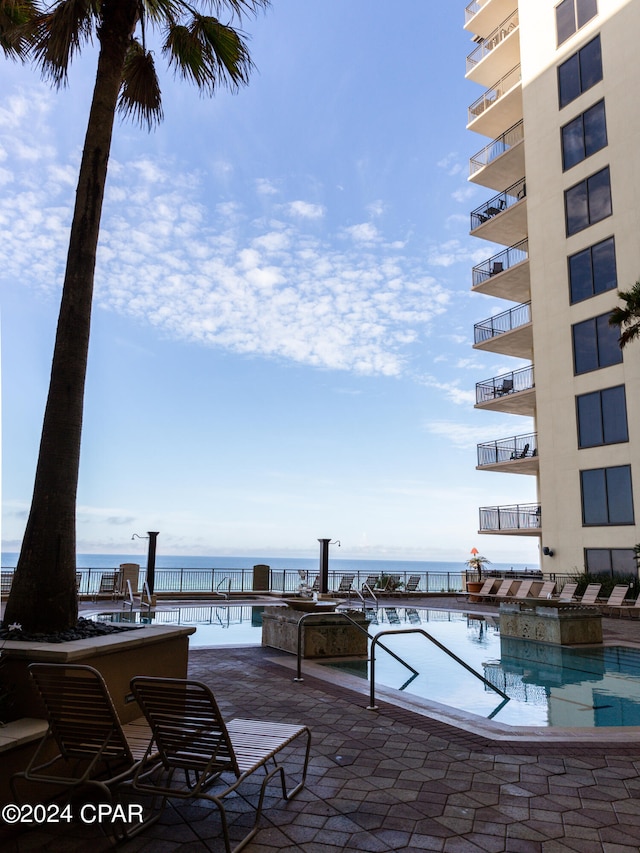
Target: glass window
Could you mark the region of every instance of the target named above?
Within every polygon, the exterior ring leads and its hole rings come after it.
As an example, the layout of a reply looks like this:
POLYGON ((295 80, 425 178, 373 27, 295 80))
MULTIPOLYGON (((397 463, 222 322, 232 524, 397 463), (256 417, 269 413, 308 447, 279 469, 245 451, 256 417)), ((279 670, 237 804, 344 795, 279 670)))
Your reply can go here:
POLYGON ((612 205, 609 166, 565 191, 566 235, 570 236, 612 214, 612 205))
POLYGON ((594 574, 607 574, 632 575, 635 579, 637 576, 637 566, 633 549, 610 548, 600 548, 596 549, 585 549, 585 567, 588 572, 594 574))
POLYGON ((583 525, 618 525, 634 523, 633 505, 631 479, 631 469, 629 465, 581 471, 582 508, 583 514, 583 525))
POLYGON ((583 448, 623 442, 628 441, 627 417, 625 387, 623 385, 582 395, 576 397, 578 429, 578 447, 583 448))
POLYGON ((562 128, 562 144, 563 170, 567 170, 607 145, 607 138, 604 99, 562 128))
POLYGON ((597 14, 597 0, 563 0, 556 8, 557 42, 558 46, 568 39, 575 32, 597 14))
POLYGON ((561 109, 580 95, 601 80, 603 76, 600 37, 595 38, 560 65, 558 70, 559 104, 561 109))
POLYGON ((576 374, 580 374, 622 362, 623 358, 622 351, 618 342, 618 330, 609 324, 609 313, 576 324, 572 327, 574 354, 574 369, 576 374))
POLYGON ((577 25, 578 29, 585 25, 590 20, 597 15, 598 11, 597 6, 597 0, 577 0, 576 6, 577 12, 577 25))
POLYGON ((617 288, 617 276, 614 238, 612 237, 589 247, 568 258, 570 294, 570 300, 572 304, 609 290, 617 288))

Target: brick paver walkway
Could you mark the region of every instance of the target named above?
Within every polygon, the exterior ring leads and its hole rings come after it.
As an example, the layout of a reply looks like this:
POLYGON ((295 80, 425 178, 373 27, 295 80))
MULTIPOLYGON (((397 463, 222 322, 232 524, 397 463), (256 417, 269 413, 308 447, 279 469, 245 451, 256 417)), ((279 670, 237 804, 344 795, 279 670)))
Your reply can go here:
MULTIPOLYGON (((410 851, 542 853, 637 853, 640 849, 640 745, 605 745, 595 736, 589 744, 492 741, 383 702, 377 712, 366 711, 362 695, 305 674, 304 683, 293 683, 290 657, 270 649, 253 648, 194 650, 190 655, 190 676, 210 684, 226 716, 245 716, 309 724, 313 732, 312 759, 306 788, 290 803, 269 795, 259 834, 246 848, 247 853, 362 851, 410 851)), ((222 851, 217 812, 207 804, 188 805, 180 802, 167 808, 159 823, 120 848, 125 853, 157 853, 222 851)), ((98 852, 105 849, 105 841, 93 828, 56 833, 35 831, 0 841, 1 850, 28 853, 32 851, 98 852)), ((249 820, 243 798, 236 798, 236 830, 249 820)), ((637 633, 637 629, 614 625, 611 633, 637 633)))

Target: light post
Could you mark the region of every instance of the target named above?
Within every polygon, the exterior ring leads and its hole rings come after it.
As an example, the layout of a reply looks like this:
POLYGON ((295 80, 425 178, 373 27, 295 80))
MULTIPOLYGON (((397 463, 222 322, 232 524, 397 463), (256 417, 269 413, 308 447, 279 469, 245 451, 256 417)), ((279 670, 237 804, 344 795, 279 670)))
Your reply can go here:
POLYGON ((319 590, 321 594, 328 594, 328 574, 329 552, 329 544, 338 544, 340 547, 340 540, 323 539, 318 539, 320 546, 319 584, 319 590))
POLYGON ((132 540, 136 538, 148 540, 148 550, 146 576, 146 581, 150 596, 154 595, 155 575, 156 547, 157 538, 160 532, 149 531, 146 537, 133 533, 132 540))

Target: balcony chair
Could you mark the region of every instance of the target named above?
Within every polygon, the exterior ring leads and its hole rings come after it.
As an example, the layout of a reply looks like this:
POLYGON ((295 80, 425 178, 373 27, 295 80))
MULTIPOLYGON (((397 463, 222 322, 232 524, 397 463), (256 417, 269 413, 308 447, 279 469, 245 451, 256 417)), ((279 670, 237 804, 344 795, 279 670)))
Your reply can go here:
POLYGON ((305 785, 312 734, 307 726, 237 719, 225 723, 212 692, 202 683, 188 680, 137 676, 131 682, 131 689, 152 729, 155 745, 149 747, 148 754, 136 771, 132 785, 134 790, 160 796, 164 807, 167 799, 207 799, 217 807, 220 815, 226 853, 232 853, 231 843, 224 798, 234 793, 243 782, 257 770, 264 769, 263 776, 253 827, 233 849, 233 853, 242 849, 257 833, 267 785, 274 775, 279 774, 283 798, 288 800, 295 796, 305 785), (276 760, 280 752, 302 736, 306 736, 306 751, 300 781, 291 791, 287 791, 284 769, 276 760), (153 766, 153 750, 156 745, 165 774, 159 777, 145 771, 148 759, 153 766), (175 770, 184 771, 185 785, 174 784, 175 770), (216 784, 218 791, 209 791, 216 784))
POLYGON ((405 586, 405 592, 411 593, 418 592, 420 584, 421 579, 419 575, 410 575, 408 580, 405 586))
POLYGON ((595 605, 602 585, 599 583, 594 583, 588 585, 579 602, 582 605, 595 605))
POLYGON ((113 572, 109 573, 102 573, 98 590, 93 597, 93 601, 102 596, 109 596, 115 600, 120 595, 119 582, 119 572, 113 572))
POLYGON ((551 599, 554 593, 556 584, 555 581, 544 581, 541 587, 535 595, 535 597, 543 599, 551 599))
POLYGON ((342 575, 338 588, 335 592, 337 594, 345 594, 349 596, 352 590, 352 585, 355 578, 355 574, 351 574, 347 575, 342 575))
POLYGON ((490 273, 490 277, 497 275, 504 271, 503 262, 494 262, 491 269, 490 273))
MULTIPOLYGON (((28 670, 44 703, 49 727, 25 770, 13 775, 9 783, 14 797, 19 802, 19 781, 55 786, 71 796, 82 786, 86 789, 96 789, 101 802, 112 802, 112 792, 132 777, 143 757, 148 756, 150 762, 155 756, 151 743, 151 730, 143 717, 123 725, 120 721, 101 673, 87 665, 31 663, 28 670)), ((103 826, 119 840, 135 835, 159 818, 158 812, 131 828, 117 823, 103 826)))
POLYGON ((578 584, 574 582, 565 584, 560 593, 557 600, 558 601, 563 603, 567 603, 573 601, 578 584))
POLYGON ((494 593, 484 594, 483 597, 489 600, 503 600, 509 597, 512 586, 514 582, 512 579, 503 579, 499 586, 498 590, 494 593))
POLYGON ((514 390, 514 383, 512 378, 503 380, 502 385, 495 388, 495 396, 500 397, 512 393, 514 390))
POLYGON ((624 600, 629 589, 628 584, 619 584, 614 587, 607 600, 603 605, 603 609, 607 615, 617 612, 620 615, 629 608, 629 604, 625 604, 624 600))

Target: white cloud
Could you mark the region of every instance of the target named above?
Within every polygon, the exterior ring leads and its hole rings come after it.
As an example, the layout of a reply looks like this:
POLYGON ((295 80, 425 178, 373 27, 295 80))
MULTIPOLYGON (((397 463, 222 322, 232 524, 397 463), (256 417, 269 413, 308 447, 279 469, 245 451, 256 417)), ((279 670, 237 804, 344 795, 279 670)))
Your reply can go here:
POLYGON ((259 195, 264 195, 268 196, 273 195, 277 195, 278 191, 276 187, 273 182, 268 179, 264 178, 260 178, 256 180, 256 190, 259 195))
POLYGON ((288 208, 289 212, 294 216, 300 217, 304 219, 321 219, 325 214, 325 208, 321 205, 314 204, 300 200, 297 200, 289 203, 288 208))
POLYGON ((365 243, 374 243, 380 239, 378 230, 375 225, 368 223, 362 223, 346 227, 343 231, 356 242, 365 243))
MULTIPOLYGON (((249 198, 209 204, 214 176, 184 172, 173 163, 146 156, 124 162, 112 160, 105 199, 96 273, 96 302, 101 308, 136 317, 179 339, 241 353, 285 359, 331 369, 396 376, 408 370, 416 344, 429 333, 432 322, 446 310, 450 295, 430 274, 422 257, 405 254, 405 244, 387 240, 375 225, 365 222, 317 235, 317 223, 327 213, 322 206, 299 200, 288 204, 289 221, 285 221, 268 177, 257 183, 262 208, 258 218, 249 198)), ((62 163, 49 144, 41 148, 39 157, 22 166, 13 142, 33 124, 42 125, 42 104, 20 101, 20 109, 13 107, 13 123, 0 128, 0 146, 9 153, 13 178, 0 195, 0 279, 14 287, 16 282, 53 292, 61 285, 75 185, 74 154, 62 163)))

